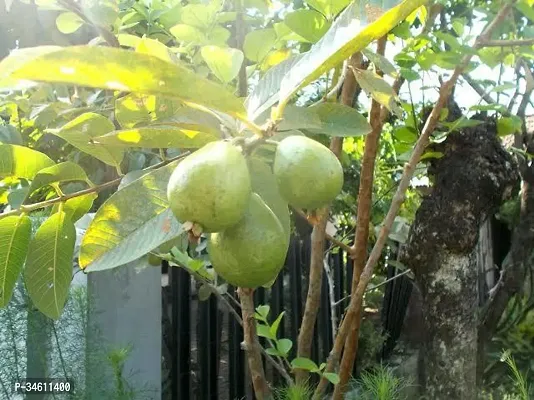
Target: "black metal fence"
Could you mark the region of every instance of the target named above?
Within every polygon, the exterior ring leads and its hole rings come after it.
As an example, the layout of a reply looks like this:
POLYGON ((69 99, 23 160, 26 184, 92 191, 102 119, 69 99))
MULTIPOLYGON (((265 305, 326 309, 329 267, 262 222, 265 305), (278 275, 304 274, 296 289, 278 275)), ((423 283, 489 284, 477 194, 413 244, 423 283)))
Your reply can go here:
MULTIPOLYGON (((170 388, 166 397, 175 400, 197 399, 202 400, 220 400, 253 399, 250 381, 247 376, 246 360, 241 345, 243 338, 241 327, 214 295, 204 301, 199 301, 190 274, 178 268, 169 268, 169 307, 171 317, 168 361, 170 388)), ((284 268, 270 290, 261 288, 255 291, 255 305, 268 304, 271 310, 269 318, 273 321, 284 310, 285 315, 278 331, 278 337, 291 339, 294 345, 291 351, 290 358, 295 356, 298 331, 302 318, 306 295, 311 241, 292 238, 284 268)), ((311 358, 318 364, 326 360, 333 343, 332 311, 338 322, 348 303, 353 271, 352 260, 340 250, 328 255, 332 281, 329 286, 327 275, 323 274, 321 302, 315 328, 311 358)), ((278 373, 265 364, 268 379, 276 385, 284 385, 278 373)), ((229 288, 228 294, 235 296, 235 288, 229 288)), ((393 288, 389 283, 386 292, 391 292, 393 288)), ((392 304, 390 295, 387 303, 392 304)))

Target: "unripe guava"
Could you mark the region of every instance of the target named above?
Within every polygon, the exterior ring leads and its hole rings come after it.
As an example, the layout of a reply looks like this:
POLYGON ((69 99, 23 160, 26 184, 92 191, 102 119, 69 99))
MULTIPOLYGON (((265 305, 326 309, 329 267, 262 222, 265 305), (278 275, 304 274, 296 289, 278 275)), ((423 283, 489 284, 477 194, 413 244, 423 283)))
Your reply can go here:
POLYGON ((155 255, 156 254, 149 253, 148 256, 148 263, 152 266, 161 266, 161 262, 162 262, 161 258, 155 255))
POLYGON ((325 146, 309 138, 302 136, 291 136, 281 141, 278 145, 275 157, 273 171, 276 178, 281 195, 291 206, 312 210, 328 205, 341 191, 343 184, 343 169, 338 159, 332 151, 325 146))
POLYGON ((180 222, 190 221, 201 226, 204 232, 218 232, 236 224, 243 216, 250 198, 251 190, 250 178, 245 158, 238 148, 228 142, 218 141, 209 143, 181 161, 171 175, 167 189, 167 194, 172 212, 180 222))
POLYGON ((207 247, 213 269, 229 283, 235 286, 249 288, 255 288, 266 284, 272 281, 283 267, 288 247, 288 243, 284 229, 282 225, 274 213, 261 198, 258 194, 253 193, 251 197, 243 219, 236 225, 222 232, 214 233, 210 235, 207 247))

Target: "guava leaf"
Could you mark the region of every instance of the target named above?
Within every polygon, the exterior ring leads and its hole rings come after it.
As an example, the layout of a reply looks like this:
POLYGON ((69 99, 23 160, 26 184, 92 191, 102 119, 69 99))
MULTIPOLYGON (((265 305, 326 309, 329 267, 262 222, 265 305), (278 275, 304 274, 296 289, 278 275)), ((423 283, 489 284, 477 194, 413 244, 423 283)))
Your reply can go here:
POLYGON ((266 73, 256 86, 245 102, 249 120, 254 121, 267 110, 268 110, 279 100, 279 92, 281 83, 284 77, 304 56, 304 54, 299 54, 283 61, 267 71, 266 73))
POLYGON ((73 181, 82 181, 91 184, 91 183, 82 167, 75 163, 67 161, 67 162, 60 163, 43 169, 38 172, 32 182, 28 191, 29 196, 36 190, 47 185, 57 184, 57 183, 73 181))
POLYGON ((203 44, 207 42, 207 39, 204 33, 199 29, 189 25, 183 24, 177 24, 170 29, 170 33, 179 41, 183 42, 187 42, 195 44, 203 44))
POLYGON ((154 56, 164 61, 168 62, 173 63, 177 60, 175 56, 172 52, 169 47, 157 40, 144 37, 137 43, 135 50, 138 53, 154 56))
POLYGON ((335 385, 336 385, 340 382, 340 378, 338 374, 326 372, 322 374, 328 381, 335 385))
POLYGON ((109 165, 116 166, 120 165, 124 155, 122 149, 112 148, 93 142, 92 139, 105 134, 115 129, 114 124, 107 118, 99 114, 89 112, 81 115, 56 130, 48 130, 53 134, 60 137, 80 150, 92 156, 109 165))
POLYGON ((285 24, 294 32, 311 43, 316 43, 323 36, 330 26, 330 22, 320 13, 314 10, 300 9, 287 14, 284 20, 285 24))
POLYGON ((243 48, 244 53, 247 58, 248 59, 255 62, 261 62, 273 48, 276 40, 276 34, 275 30, 271 28, 255 30, 248 33, 245 37, 243 48))
MULTIPOLYGON (((89 212, 92 207, 94 200, 99 196, 95 193, 89 193, 84 195, 75 197, 67 200, 63 205, 63 210, 67 217, 71 219, 72 222, 76 222, 81 218, 87 213, 89 212)), ((51 212, 52 214, 58 212, 59 208, 59 204, 56 203, 53 207, 51 212)))
POLYGON ((373 41, 383 36, 420 6, 426 3, 426 0, 405 0, 394 6, 397 2, 389 0, 374 0, 366 2, 354 2, 343 11, 320 41, 315 44, 285 76, 280 87, 280 103, 284 105, 289 101, 290 97, 300 89, 345 60, 352 54, 365 48, 373 41))
POLYGON ((20 133, 16 128, 11 125, 0 125, 0 144, 22 145, 23 143, 22 137, 20 133))
POLYGON ((63 211, 54 214, 39 227, 34 237, 30 242, 24 274, 24 278, 29 295, 36 308, 50 318, 57 319, 61 316, 69 291, 70 284, 72 279, 74 247, 76 238, 76 231, 73 223, 63 211))
POLYGON ((29 216, 23 215, 21 216, 11 216, 0 219, 0 308, 4 307, 9 303, 15 286, 26 257, 31 236, 31 222, 29 216))
POLYGON ((146 127, 142 127, 125 130, 115 131, 100 137, 95 138, 95 142, 101 144, 108 146, 133 147, 136 148, 179 148, 184 149, 199 148, 208 143, 220 139, 218 132, 208 127, 196 125, 179 124, 173 125, 161 125, 146 127))
POLYGON ((186 24, 202 29, 206 29, 210 28, 216 17, 218 9, 216 4, 211 4, 207 5, 203 4, 189 4, 182 8, 181 13, 181 21, 186 24))
POLYGON ((169 240, 179 235, 182 231, 181 225, 170 211, 167 196, 167 185, 171 174, 180 161, 176 161, 144 175, 113 194, 97 211, 82 240, 79 259, 80 267, 88 272, 111 269, 135 260, 169 240))
POLYGON ((287 356, 293 345, 292 341, 289 339, 284 339, 279 339, 277 342, 277 349, 283 356, 287 356))
POLYGON ((316 363, 311 360, 307 358, 299 357, 300 358, 296 358, 291 361, 291 366, 296 369, 302 369, 310 371, 318 371, 319 369, 316 363))
POLYGON ((385 74, 389 75, 393 77, 397 77, 398 73, 395 67, 387 58, 380 54, 378 54, 368 49, 361 51, 373 64, 385 74))
POLYGON ((305 2, 331 20, 334 17, 344 8, 350 3, 350 0, 309 0, 305 2))
POLYGON ((240 50, 231 48, 224 48, 216 46, 205 46, 201 48, 201 54, 205 62, 216 77, 224 83, 227 83, 233 80, 238 74, 244 59, 244 55, 240 50))
POLYGON ((141 123, 148 123, 152 121, 156 106, 156 97, 151 95, 150 96, 142 95, 136 93, 132 93, 115 100, 115 118, 123 128, 132 128, 141 123))
POLYGON ((321 123, 321 129, 308 129, 310 132, 324 134, 329 136, 350 137, 359 136, 368 134, 372 129, 366 118, 353 108, 337 103, 324 102, 310 108, 313 111, 319 116, 321 123))
POLYGON ((372 96, 373 99, 385 107, 397 116, 402 117, 403 112, 397 101, 397 95, 391 85, 378 75, 372 71, 366 70, 354 70, 354 76, 363 90, 367 93, 372 96))
POLYGON ((76 14, 72 12, 62 12, 56 19, 56 26, 60 32, 66 34, 70 34, 76 32, 85 22, 76 14))
POLYGON ((54 163, 49 157, 42 153, 32 149, 23 146, 2 144, 0 147, 0 178, 11 177, 11 176, 30 180, 34 178, 38 171, 44 168, 54 165, 54 163))
POLYGON ((219 85, 197 75, 183 65, 166 62, 154 56, 116 48, 92 46, 71 46, 54 51, 48 50, 44 54, 35 56, 35 48, 24 49, 15 55, 10 55, 0 62, 0 77, 6 75, 10 80, 14 79, 69 84, 90 87, 175 97, 192 103, 199 104, 236 116, 244 116, 244 108, 241 100, 219 85), (20 56, 30 58, 25 64, 17 60, 15 64, 11 58, 20 56))

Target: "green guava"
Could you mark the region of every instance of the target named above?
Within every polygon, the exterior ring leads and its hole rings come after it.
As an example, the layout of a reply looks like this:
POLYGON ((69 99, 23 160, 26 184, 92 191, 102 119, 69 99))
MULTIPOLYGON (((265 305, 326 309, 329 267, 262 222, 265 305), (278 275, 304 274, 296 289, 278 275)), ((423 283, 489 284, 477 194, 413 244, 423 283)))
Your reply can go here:
POLYGON ((161 266, 161 262, 162 262, 161 258, 155 255, 156 254, 149 253, 148 256, 148 263, 152 266, 161 266))
POLYGON ((251 183, 246 161, 240 150, 229 142, 219 141, 209 143, 181 161, 171 175, 167 189, 167 194, 171 210, 180 222, 190 221, 201 226, 204 232, 216 232, 221 231, 238 223, 243 216, 249 202, 251 191, 251 183))
POLYGON ((279 143, 276 152, 273 170, 282 197, 292 206, 309 210, 313 210, 328 205, 341 191, 343 184, 343 169, 338 159, 330 149, 318 142, 304 136, 290 136, 279 143))
POLYGON ((214 233, 210 235, 207 247, 213 269, 229 283, 235 286, 247 288, 255 288, 270 283, 278 274, 283 267, 289 243, 286 239, 286 234, 282 225, 275 214, 266 204, 258 194, 253 193, 251 197, 243 219, 236 225, 222 232, 214 233))

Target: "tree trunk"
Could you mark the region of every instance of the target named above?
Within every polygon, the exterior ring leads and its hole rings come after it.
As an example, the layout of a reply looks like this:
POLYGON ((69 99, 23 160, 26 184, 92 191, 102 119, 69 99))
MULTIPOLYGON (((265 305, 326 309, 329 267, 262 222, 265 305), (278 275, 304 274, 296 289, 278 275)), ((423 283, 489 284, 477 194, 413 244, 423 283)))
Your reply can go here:
POLYGON ((413 269, 423 298, 424 328, 425 332, 422 348, 422 383, 429 398, 437 400, 446 399, 472 400, 476 398, 477 334, 478 289, 477 246, 481 224, 502 201, 510 197, 519 182, 515 164, 497 139, 495 123, 491 121, 477 127, 450 134, 445 142, 432 149, 443 153, 443 157, 432 161, 428 172, 435 178, 432 194, 424 199, 416 215, 406 250, 402 257, 403 261, 413 269))

